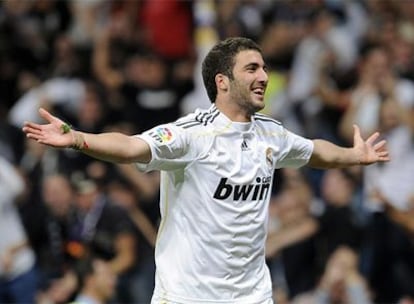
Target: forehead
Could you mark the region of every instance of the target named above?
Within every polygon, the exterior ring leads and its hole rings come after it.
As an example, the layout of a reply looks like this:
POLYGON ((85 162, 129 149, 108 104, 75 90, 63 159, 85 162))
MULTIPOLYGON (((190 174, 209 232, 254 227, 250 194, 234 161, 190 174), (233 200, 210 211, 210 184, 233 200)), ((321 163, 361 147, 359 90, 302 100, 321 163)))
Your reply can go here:
POLYGON ((255 50, 243 50, 238 53, 235 57, 235 68, 241 68, 247 65, 252 64, 256 64, 260 66, 264 66, 264 61, 262 56, 261 53, 255 50))

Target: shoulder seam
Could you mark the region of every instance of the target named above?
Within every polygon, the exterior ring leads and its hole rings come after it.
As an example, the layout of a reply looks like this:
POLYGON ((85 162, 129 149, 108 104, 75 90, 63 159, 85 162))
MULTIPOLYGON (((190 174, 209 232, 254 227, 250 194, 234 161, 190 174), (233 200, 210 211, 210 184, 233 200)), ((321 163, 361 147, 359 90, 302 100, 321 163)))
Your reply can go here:
POLYGON ((282 126, 282 123, 279 121, 268 116, 262 114, 256 113, 254 116, 255 120, 263 121, 267 122, 271 122, 276 124, 280 126, 282 126))
POLYGON ((190 121, 192 122, 188 122, 185 124, 179 126, 183 128, 186 129, 196 126, 201 125, 202 125, 202 123, 198 121, 190 121))
POLYGON ((218 109, 215 107, 213 107, 208 110, 203 112, 201 112, 194 118, 205 126, 210 123, 212 123, 215 119, 220 113, 218 109))

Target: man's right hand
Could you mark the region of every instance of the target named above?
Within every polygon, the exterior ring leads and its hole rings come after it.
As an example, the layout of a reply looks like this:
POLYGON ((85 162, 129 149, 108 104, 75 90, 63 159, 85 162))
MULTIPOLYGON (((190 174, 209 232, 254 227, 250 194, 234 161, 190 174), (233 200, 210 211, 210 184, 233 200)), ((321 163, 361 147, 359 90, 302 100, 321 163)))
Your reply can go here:
POLYGON ((65 122, 54 116, 44 109, 40 107, 39 112, 40 116, 48 122, 47 124, 39 124, 32 122, 25 122, 24 126, 22 129, 24 133, 26 133, 27 138, 33 139, 40 143, 51 146, 61 148, 71 147, 74 143, 74 137, 73 130, 65 131, 65 122))

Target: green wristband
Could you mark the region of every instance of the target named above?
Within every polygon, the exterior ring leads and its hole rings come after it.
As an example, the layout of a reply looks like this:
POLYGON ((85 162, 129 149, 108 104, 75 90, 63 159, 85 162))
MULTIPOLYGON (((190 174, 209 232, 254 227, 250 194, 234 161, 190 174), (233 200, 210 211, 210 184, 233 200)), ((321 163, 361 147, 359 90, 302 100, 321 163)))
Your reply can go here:
POLYGON ((66 123, 63 123, 61 126, 62 133, 65 134, 70 132, 71 130, 71 126, 66 123))

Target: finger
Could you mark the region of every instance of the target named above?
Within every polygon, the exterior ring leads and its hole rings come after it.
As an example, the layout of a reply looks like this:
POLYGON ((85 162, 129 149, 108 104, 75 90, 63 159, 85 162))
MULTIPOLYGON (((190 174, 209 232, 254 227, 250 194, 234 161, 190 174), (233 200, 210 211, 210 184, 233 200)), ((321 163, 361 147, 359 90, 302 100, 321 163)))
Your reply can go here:
POLYGON ((375 144, 374 147, 375 150, 380 150, 384 148, 386 144, 386 140, 381 140, 381 141, 375 144))
POLYGON ((41 139, 42 139, 43 136, 41 134, 27 133, 26 136, 27 138, 32 139, 39 141, 41 139))
POLYGON ((384 152, 379 152, 378 155, 382 157, 389 157, 389 152, 387 151, 382 151, 384 152))
POLYGON ((45 109, 41 108, 40 107, 39 112, 40 116, 44 119, 50 123, 57 122, 61 121, 47 111, 45 109))
POLYGON ((385 151, 378 151, 376 154, 378 158, 382 161, 388 161, 390 160, 390 156, 388 151, 384 150, 385 151))
POLYGON ((41 129, 41 125, 37 124, 38 123, 29 122, 25 122, 24 124, 24 128, 27 127, 34 129, 38 129, 39 130, 41 129))
POLYGON ((355 124, 353 124, 354 132, 354 134, 360 136, 360 131, 359 127, 355 124))
POLYGON ((40 135, 42 134, 42 130, 36 129, 38 128, 25 127, 24 126, 23 131, 28 134, 33 134, 40 135))
POLYGON ((356 143, 358 141, 362 140, 362 139, 359 127, 355 124, 353 125, 354 131, 354 143, 356 143))
POLYGON ((382 156, 378 158, 380 159, 378 160, 385 162, 390 161, 391 160, 389 156, 382 156))
POLYGON ((366 142, 368 145, 372 145, 378 138, 380 134, 377 132, 376 132, 370 136, 366 141, 366 142))

